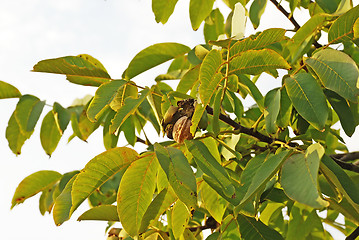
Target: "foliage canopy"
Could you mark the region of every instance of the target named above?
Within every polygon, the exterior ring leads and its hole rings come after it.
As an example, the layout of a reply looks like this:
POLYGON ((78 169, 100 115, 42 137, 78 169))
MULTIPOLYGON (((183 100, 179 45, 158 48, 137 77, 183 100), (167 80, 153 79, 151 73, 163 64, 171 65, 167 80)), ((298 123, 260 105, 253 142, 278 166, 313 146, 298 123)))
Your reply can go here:
MULTIPOLYGON (((276 0, 270 0, 278 9, 278 14, 284 14, 293 25, 293 29, 270 28, 243 38, 246 11, 253 26, 258 28, 267 0, 223 0, 232 11, 225 19, 219 9, 213 9, 214 1, 190 0, 189 11, 193 30, 197 30, 202 23, 205 43, 190 47, 177 43, 157 43, 139 52, 132 60, 120 79, 112 79, 101 62, 89 55, 68 56, 40 61, 33 67, 33 71, 65 75, 71 83, 96 87, 96 93, 89 101, 65 107, 56 102, 42 119, 40 134, 41 146, 50 157, 70 124, 73 132, 69 140, 76 137, 84 141, 99 127, 103 127, 103 141, 106 151, 90 160, 83 169, 61 174, 55 171, 41 170, 25 178, 16 189, 12 202, 12 208, 40 192, 40 213, 52 212, 56 226, 63 224, 86 199, 91 208, 80 216, 78 220, 108 221, 110 228, 114 222, 121 222, 123 229, 111 228, 108 239, 203 239, 203 230, 212 229, 208 239, 334 239, 322 224, 329 224, 354 240, 359 223, 359 167, 355 160, 359 159, 358 152, 349 152, 337 128, 339 122, 345 135, 352 136, 359 122, 358 96, 359 62, 359 6, 352 7, 352 1, 342 0, 325 1, 287 0, 290 10, 286 11, 276 0), (172 61, 167 72, 156 77, 153 86, 139 86, 132 78, 167 61, 172 61), (263 94, 255 84, 260 76, 269 79, 282 78, 282 85, 263 94), (142 140, 139 136, 148 122, 160 136, 168 137, 161 142, 151 143, 148 137, 142 140), (140 153, 129 147, 117 147, 120 132, 124 133, 128 144, 133 146, 138 142, 147 145, 147 150, 140 153), (295 21, 294 12, 296 7, 309 12, 311 17, 302 27, 295 21), (242 104, 244 98, 252 98, 256 104, 248 107, 242 104), (175 90, 168 84, 168 80, 179 80, 175 90), (338 215, 344 215, 345 224, 338 224, 338 215)), ((0 98, 20 98, 6 128, 6 137, 12 152, 18 156, 25 141, 31 137, 44 109, 45 102, 30 94, 22 95, 16 87, 0 80, 0 98)), ((173 12, 177 1, 152 0, 152 8, 156 21, 165 24, 173 12)))

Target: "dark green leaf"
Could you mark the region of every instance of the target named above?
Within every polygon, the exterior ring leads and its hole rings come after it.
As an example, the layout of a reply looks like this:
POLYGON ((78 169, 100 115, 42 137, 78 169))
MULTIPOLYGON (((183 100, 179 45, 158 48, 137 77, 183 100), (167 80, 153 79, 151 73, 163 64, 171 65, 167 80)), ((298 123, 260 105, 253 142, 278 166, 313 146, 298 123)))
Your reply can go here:
POLYGON ((22 180, 16 189, 16 190, 12 199, 12 203, 11 208, 23 202, 27 199, 44 190, 52 187, 55 183, 59 181, 62 176, 61 174, 55 171, 51 171, 44 170, 33 173, 22 180))
POLYGON ((16 98, 21 97, 21 94, 19 90, 15 87, 10 84, 6 83, 7 82, 0 81, 0 99, 11 98, 16 98))
POLYGON ((292 104, 288 95, 286 88, 281 88, 280 91, 281 92, 280 97, 280 109, 278 115, 277 121, 277 125, 282 128, 284 128, 288 126, 290 122, 290 118, 292 109, 292 104))
POLYGON ((307 63, 313 70, 319 78, 325 87, 337 93, 343 97, 353 102, 357 102, 358 100, 359 90, 357 86, 359 74, 359 71, 357 66, 353 59, 346 54, 340 51, 331 49, 325 49, 315 53, 312 57, 305 59, 305 63, 307 63))
POLYGON ((117 207, 113 205, 99 205, 88 210, 79 216, 78 221, 87 220, 106 221, 119 221, 119 218, 117 212, 117 207))
POLYGON ((147 154, 132 163, 123 176, 120 183, 117 199, 117 208, 119 217, 124 228, 129 235, 135 236, 139 233, 139 229, 144 215, 151 202, 156 185, 156 176, 158 165, 157 159, 156 159, 154 154, 147 154))
POLYGON ((190 18, 193 30, 197 30, 202 22, 202 21, 206 19, 207 16, 211 13, 213 5, 215 0, 190 0, 190 5, 189 10, 190 14, 190 18))
POLYGON ((325 95, 317 82, 310 74, 306 73, 300 73, 293 76, 289 77, 285 79, 285 85, 288 95, 299 114, 314 127, 319 130, 322 130, 328 117, 328 107, 326 101, 325 95))
POLYGON ((126 79, 130 79, 138 75, 143 72, 167 61, 182 55, 190 51, 189 47, 181 44, 175 43, 160 43, 148 47, 137 54, 131 61, 128 67, 124 72, 124 76, 126 79))
POLYGON ((266 129, 267 133, 272 134, 276 132, 277 128, 276 123, 280 108, 280 99, 281 93, 280 89, 274 89, 270 91, 269 91, 266 96, 264 100, 264 113, 266 129))
POLYGON ((169 18, 172 14, 174 10, 176 4, 178 0, 165 0, 167 1, 159 0, 152 0, 152 10, 155 15, 156 22, 158 23, 160 22, 164 24, 168 21, 169 18))
POLYGON ((203 32, 204 30, 204 35, 206 43, 207 43, 212 40, 214 41, 218 39, 218 36, 224 33, 224 18, 219 9, 214 9, 210 14, 205 21, 204 27, 203 32))
POLYGON ((189 164, 187 159, 183 153, 178 149, 171 147, 164 148, 160 144, 156 143, 155 146, 155 152, 158 160, 162 168, 165 172, 168 180, 174 191, 180 200, 188 206, 188 208, 195 207, 197 204, 197 189, 196 180, 193 172, 189 164))
POLYGON ((338 6, 340 2, 340 0, 316 0, 316 2, 320 7, 321 8, 325 11, 329 13, 334 13, 338 7, 338 6))

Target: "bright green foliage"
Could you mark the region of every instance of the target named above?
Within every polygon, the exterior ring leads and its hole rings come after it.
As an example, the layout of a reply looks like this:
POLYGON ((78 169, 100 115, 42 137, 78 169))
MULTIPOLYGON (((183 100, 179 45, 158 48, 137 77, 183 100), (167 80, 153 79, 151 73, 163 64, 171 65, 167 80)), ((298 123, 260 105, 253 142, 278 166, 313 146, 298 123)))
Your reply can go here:
MULTIPOLYGON (((349 153, 341 134, 353 136, 359 123, 358 97, 359 91, 358 6, 351 7, 350 1, 330 0, 287 0, 290 10, 288 14, 294 29, 269 28, 238 40, 230 36, 234 4, 243 4, 255 29, 259 26, 264 8, 276 1, 264 1, 224 0, 230 13, 226 16, 218 0, 190 0, 189 15, 192 28, 196 30, 203 24, 204 41, 189 47, 179 43, 157 43, 142 50, 131 60, 121 79, 112 79, 100 61, 87 54, 44 60, 34 65, 34 71, 62 74, 72 83, 97 87, 94 96, 76 101, 73 106, 64 107, 56 103, 40 118, 45 102, 32 95, 23 95, 10 84, 0 81, 0 98, 19 98, 6 130, 6 135, 11 151, 18 155, 25 141, 32 136, 37 122, 41 119, 40 140, 46 154, 52 155, 65 131, 74 131, 69 141, 76 137, 84 141, 98 128, 102 127, 105 151, 89 161, 83 169, 62 174, 52 171, 39 171, 25 178, 15 191, 12 207, 41 192, 39 204, 40 213, 52 212, 55 224, 60 225, 67 221, 85 200, 91 208, 79 216, 78 220, 120 222, 123 228, 117 238, 139 239, 333 239, 325 224, 331 225, 346 235, 350 235, 359 223, 358 153, 349 153), (154 76, 152 82, 147 78, 144 86, 137 83, 142 73, 170 60, 168 71, 154 76), (301 26, 296 21, 297 8, 302 12, 308 12, 311 17, 301 26), (140 154, 124 145, 137 146, 137 142, 147 145, 140 154), (184 143, 172 141, 173 135, 185 137, 184 143), (151 126, 158 135, 156 139, 146 131, 151 126), (212 229, 208 237, 202 234, 202 229, 212 229), (122 131, 126 141, 117 141, 122 131), (328 39, 320 38, 323 33, 328 34, 328 39), (337 223, 338 216, 346 221, 337 223), (245 106, 249 101, 255 104, 245 106)), ((155 21, 165 24, 175 10, 177 0, 151 0, 155 21)))

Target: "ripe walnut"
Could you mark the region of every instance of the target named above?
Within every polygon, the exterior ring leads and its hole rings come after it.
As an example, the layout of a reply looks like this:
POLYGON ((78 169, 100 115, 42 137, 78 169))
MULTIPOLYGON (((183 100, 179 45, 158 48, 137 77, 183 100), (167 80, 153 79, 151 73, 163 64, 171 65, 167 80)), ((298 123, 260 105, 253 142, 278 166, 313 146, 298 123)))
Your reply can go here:
POLYGON ((174 124, 172 133, 173 137, 174 140, 179 143, 183 143, 184 141, 184 140, 188 139, 188 140, 193 138, 193 137, 190 131, 190 126, 192 125, 191 120, 191 119, 186 116, 182 116, 180 119, 179 118, 175 124, 174 124))

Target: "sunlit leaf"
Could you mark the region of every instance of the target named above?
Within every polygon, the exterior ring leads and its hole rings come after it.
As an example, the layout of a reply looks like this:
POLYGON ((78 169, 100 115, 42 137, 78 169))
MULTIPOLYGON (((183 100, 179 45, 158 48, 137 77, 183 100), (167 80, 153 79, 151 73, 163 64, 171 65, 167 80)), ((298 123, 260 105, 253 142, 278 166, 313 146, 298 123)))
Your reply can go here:
POLYGON ((328 33, 328 41, 331 43, 336 43, 340 42, 349 41, 354 38, 353 30, 353 26, 356 20, 358 19, 359 15, 359 5, 358 5, 339 17, 331 26, 328 33))
POLYGON ((272 134, 276 132, 277 128, 276 123, 280 108, 280 98, 281 94, 280 89, 274 89, 267 93, 267 94, 264 100, 264 115, 265 119, 266 131, 270 134, 272 134))
POLYGON ((18 122, 17 122, 15 118, 15 114, 13 113, 10 118, 6 129, 6 138, 8 142, 9 147, 12 151, 13 153, 17 155, 21 154, 21 149, 24 143, 28 137, 20 131, 20 127, 18 122))
POLYGON ((300 115, 314 127, 319 130, 322 130, 328 117, 328 108, 325 96, 322 90, 316 80, 310 74, 306 73, 300 73, 293 76, 289 77, 285 79, 285 86, 289 97, 292 101, 293 105, 300 115))
POLYGON ((266 8, 267 0, 254 0, 250 7, 249 16, 255 30, 256 29, 257 29, 260 23, 260 21, 261 17, 264 12, 265 8, 266 8))
POLYGON ((118 81, 113 81, 102 84, 97 90, 94 97, 91 102, 87 110, 87 114, 88 118, 92 121, 94 121, 98 120, 99 115, 104 108, 110 104, 117 94, 119 90, 126 82, 127 81, 121 80, 116 80, 118 81))
POLYGON ((172 216, 171 215, 172 225, 172 231, 175 238, 178 239, 183 233, 185 229, 190 218, 190 212, 189 210, 184 203, 179 200, 174 204, 174 205, 171 212, 172 216))
POLYGON ((57 182, 59 181, 62 176, 61 174, 55 171, 42 170, 34 173, 28 176, 22 180, 16 189, 16 190, 12 199, 12 203, 11 208, 23 202, 27 199, 44 190, 51 187, 57 182))
POLYGON ((321 198, 318 191, 318 173, 320 161, 324 153, 324 148, 320 144, 316 143, 317 144, 313 144, 307 149, 306 154, 298 153, 291 156, 288 159, 284 164, 282 168, 281 180, 281 184, 285 192, 290 198, 314 208, 320 209, 329 205, 329 203, 321 198))
POLYGON ((164 24, 168 21, 169 18, 172 14, 174 10, 176 4, 178 0, 169 0, 165 1, 161 0, 153 0, 152 3, 152 10, 155 16, 156 22, 158 23, 160 22, 164 24))
POLYGON ((196 180, 193 171, 190 166, 187 159, 183 153, 178 149, 171 147, 164 148, 160 144, 156 143, 155 146, 155 152, 158 160, 162 168, 165 172, 167 176, 168 180, 174 191, 180 200, 188 206, 188 208, 192 207, 194 208, 197 204, 197 189, 196 180))
POLYGON ((49 111, 44 118, 41 127, 40 132, 40 136, 41 144, 46 153, 50 156, 56 148, 60 140, 62 134, 57 124, 56 125, 56 120, 53 111, 49 111))
POLYGON ((231 21, 231 37, 236 40, 242 39, 243 38, 245 34, 246 20, 246 10, 244 6, 246 5, 241 2, 234 4, 234 6, 233 13, 231 21))
POLYGON ((119 172, 123 173, 133 161, 135 161, 139 157, 136 151, 129 148, 123 147, 111 149, 102 153, 95 157, 87 163, 85 167, 77 177, 73 184, 71 193, 72 197, 72 201, 71 214, 75 211, 82 202, 88 197, 98 188, 113 176, 119 172))
POLYGON ((58 126, 61 132, 62 135, 64 131, 65 131, 71 118, 71 115, 70 110, 63 108, 59 103, 55 102, 53 105, 53 111, 55 118, 56 123, 58 126))
POLYGON ((201 197, 202 201, 201 208, 203 205, 211 215, 217 222, 221 222, 228 203, 228 202, 223 199, 220 195, 218 195, 216 191, 212 188, 205 182, 202 182, 200 186, 199 193, 201 197))
POLYGON ((190 51, 190 48, 184 45, 177 43, 158 43, 160 44, 155 44, 146 48, 138 53, 131 61, 128 67, 123 74, 126 79, 130 79, 138 75, 143 72, 167 61, 177 57, 185 54, 190 51))
POLYGON ((141 95, 137 98, 128 97, 125 101, 123 106, 118 110, 115 116, 111 122, 110 131, 111 133, 115 133, 117 129, 121 127, 121 126, 124 122, 130 115, 134 114, 137 109, 140 105, 145 99, 151 90, 147 88, 145 90, 141 91, 141 95))
POLYGON ((177 86, 176 91, 183 92, 181 93, 186 93, 190 90, 191 90, 194 84, 198 81, 199 75, 200 65, 197 66, 187 71, 183 76, 177 86))
POLYGON ((331 49, 325 49, 315 53, 312 57, 306 59, 305 61, 313 70, 317 75, 325 87, 339 94, 344 98, 354 102, 358 101, 359 90, 357 86, 359 74, 359 71, 357 66, 353 59, 346 54, 340 51, 331 49))
POLYGON ((202 22, 207 16, 211 13, 214 2, 214 0, 190 0, 190 8, 189 6, 190 17, 191 23, 193 30, 197 30, 202 22))
POLYGON ((123 176, 120 185, 117 198, 117 208, 119 217, 124 228, 129 235, 135 236, 139 233, 139 229, 144 215, 151 202, 156 185, 155 181, 158 165, 157 159, 156 159, 154 154, 147 154, 132 163, 123 176))
POLYGON ((214 9, 206 19, 205 22, 203 32, 204 30, 204 35, 206 43, 207 43, 212 40, 217 40, 219 35, 223 34, 224 32, 224 18, 222 14, 219 9, 214 9))
POLYGON ((78 221, 87 220, 106 221, 119 221, 119 218, 117 212, 117 207, 113 205, 99 205, 88 210, 79 216, 78 221))
POLYGON ((15 87, 8 83, 1 81, 0 82, 0 99, 11 98, 16 98, 21 97, 21 94, 19 90, 15 87))
POLYGON ((287 63, 283 57, 273 50, 269 49, 265 49, 261 50, 250 50, 246 51, 235 57, 234 57, 230 63, 230 69, 229 74, 246 74, 257 75, 263 72, 267 72, 270 74, 272 74, 271 70, 280 69, 290 69, 290 65, 287 63))

